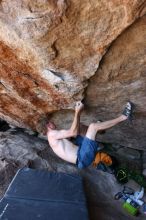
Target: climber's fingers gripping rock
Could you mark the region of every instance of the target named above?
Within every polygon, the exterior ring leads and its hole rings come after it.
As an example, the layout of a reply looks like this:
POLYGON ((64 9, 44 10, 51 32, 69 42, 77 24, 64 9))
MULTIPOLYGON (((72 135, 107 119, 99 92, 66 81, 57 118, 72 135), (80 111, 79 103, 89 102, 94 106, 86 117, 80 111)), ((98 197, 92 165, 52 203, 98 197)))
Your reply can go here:
POLYGON ((84 107, 84 105, 81 101, 77 101, 75 107, 75 111, 78 112, 82 111, 84 107))

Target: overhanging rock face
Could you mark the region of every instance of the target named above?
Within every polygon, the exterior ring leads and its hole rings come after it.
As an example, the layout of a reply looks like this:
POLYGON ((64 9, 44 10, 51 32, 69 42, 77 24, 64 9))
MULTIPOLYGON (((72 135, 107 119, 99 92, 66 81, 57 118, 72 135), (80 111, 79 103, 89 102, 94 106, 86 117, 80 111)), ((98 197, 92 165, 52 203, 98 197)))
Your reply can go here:
POLYGON ((146 137, 145 133, 146 127, 146 15, 140 19, 121 35, 113 44, 103 59, 101 64, 94 77, 90 80, 86 96, 86 102, 88 106, 90 106, 92 114, 96 118, 97 116, 103 120, 107 120, 114 117, 118 115, 122 112, 122 108, 126 102, 126 101, 130 100, 135 103, 135 113, 133 119, 133 123, 129 123, 125 122, 115 128, 109 130, 106 135, 99 137, 104 141, 116 143, 134 148, 141 149, 146 149, 146 137))
MULTIPOLYGON (((15 125, 36 129, 39 118, 50 113, 55 112, 54 119, 57 117, 58 126, 62 118, 62 113, 67 116, 65 122, 67 126, 70 121, 70 111, 66 110, 72 108, 75 101, 85 97, 88 108, 88 114, 85 113, 83 121, 88 122, 96 118, 96 113, 104 112, 103 106, 108 105, 110 111, 110 105, 115 103, 117 97, 123 96, 118 89, 113 93, 111 89, 112 97, 109 93, 109 89, 110 79, 115 76, 111 74, 109 78, 105 72, 101 69, 97 71, 100 61, 112 42, 130 25, 137 19, 145 14, 145 0, 129 1, 120 0, 114 1, 100 1, 94 0, 90 1, 66 0, 35 0, 25 0, 21 1, 17 0, 12 1, 6 0, 0 2, 0 101, 0 117, 15 125), (100 90, 101 97, 99 94, 98 85, 100 80, 97 75, 104 78, 104 89, 100 90), (90 89, 97 81, 97 89, 89 95, 90 89), (95 111, 96 103, 99 103, 98 107, 98 111, 95 111), (98 79, 94 81, 91 77, 94 75, 98 79), (102 96, 106 101, 100 101, 102 96), (87 87, 87 94, 84 92, 87 87), (95 99, 94 103, 91 101, 95 99)), ((135 81, 134 76, 125 68, 125 74, 121 80, 129 78, 127 82, 127 96, 132 91, 128 85, 130 80, 135 81)), ((121 65, 127 65, 124 59, 116 56, 112 58, 115 65, 121 62, 121 65)), ((129 48, 129 54, 130 58, 128 65, 134 65, 131 61, 136 55, 133 54, 132 48, 129 48)), ((145 26, 144 19, 142 24, 139 22, 137 26, 142 25, 143 39, 138 38, 144 42, 144 30, 145 26)), ((121 42, 125 46, 133 41, 132 36, 130 42, 124 38, 121 42)), ((143 69, 143 84, 144 82, 144 62, 139 60, 143 69)), ((119 107, 124 104, 125 99, 119 100, 119 107)), ((142 111, 144 116, 146 111, 139 110, 139 118, 142 111)), ((139 103, 143 103, 143 99, 135 100, 139 103)), ((139 98, 142 91, 138 89, 139 98)), ((136 46, 137 55, 140 49, 136 46)), ((121 73, 115 73, 120 77, 121 73)), ((140 88, 144 89, 139 83, 140 88)), ((119 108, 114 109, 118 112, 119 108)), ((142 74, 139 74, 140 79, 142 74)))

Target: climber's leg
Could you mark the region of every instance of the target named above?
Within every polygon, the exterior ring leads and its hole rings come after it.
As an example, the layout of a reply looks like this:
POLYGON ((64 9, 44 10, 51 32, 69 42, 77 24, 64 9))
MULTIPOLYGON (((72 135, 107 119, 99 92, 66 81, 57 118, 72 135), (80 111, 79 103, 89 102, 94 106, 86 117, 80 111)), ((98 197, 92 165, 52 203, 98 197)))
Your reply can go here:
POLYGON ((107 121, 103 122, 99 122, 90 124, 87 131, 86 135, 83 140, 81 146, 78 151, 77 158, 77 164, 78 168, 84 168, 89 166, 94 160, 96 154, 99 148, 98 142, 96 140, 95 142, 96 134, 99 132, 105 130, 114 126, 123 121, 127 120, 132 113, 131 103, 130 105, 129 101, 126 106, 122 115, 112 120, 107 121))
POLYGON ((131 102, 127 102, 127 103, 121 116, 118 117, 112 120, 107 121, 103 122, 94 123, 90 124, 90 125, 87 131, 86 136, 87 137, 93 140, 95 140, 96 134, 100 131, 108 129, 116 125, 121 122, 126 120, 129 119, 131 120, 133 112, 134 106, 135 105, 131 102))
POLYGON ((128 118, 124 115, 123 115, 119 116, 119 117, 112 120, 107 121, 103 122, 93 123, 90 124, 87 131, 86 136, 87 137, 90 139, 95 140, 96 134, 100 131, 108 129, 116 125, 121 122, 126 120, 128 118))

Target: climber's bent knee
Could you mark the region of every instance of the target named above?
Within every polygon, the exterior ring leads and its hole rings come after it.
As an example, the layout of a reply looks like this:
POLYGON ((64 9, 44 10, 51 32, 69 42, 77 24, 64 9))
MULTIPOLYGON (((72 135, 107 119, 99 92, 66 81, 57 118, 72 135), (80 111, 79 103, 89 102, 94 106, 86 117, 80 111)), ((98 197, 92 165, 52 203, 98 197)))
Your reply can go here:
POLYGON ((88 137, 90 139, 95 140, 96 134, 98 130, 98 128, 97 123, 91 123, 88 128, 87 130, 86 137, 88 137))

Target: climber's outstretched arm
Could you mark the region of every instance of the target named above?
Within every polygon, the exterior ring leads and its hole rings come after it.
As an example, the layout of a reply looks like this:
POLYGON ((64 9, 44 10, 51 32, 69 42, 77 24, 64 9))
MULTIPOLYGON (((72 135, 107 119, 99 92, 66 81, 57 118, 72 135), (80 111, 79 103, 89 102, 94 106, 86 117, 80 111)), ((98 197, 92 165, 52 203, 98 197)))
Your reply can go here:
POLYGON ((75 113, 72 125, 71 125, 70 129, 66 130, 52 130, 49 134, 49 136, 53 137, 51 138, 59 139, 63 139, 77 136, 78 132, 79 134, 80 117, 81 112, 84 106, 82 103, 82 101, 81 103, 80 101, 76 103, 75 109, 75 113))
POLYGON ((81 111, 83 110, 84 106, 81 101, 80 101, 76 103, 75 109, 75 113, 73 122, 70 129, 75 135, 75 136, 79 133, 80 123, 80 119, 81 111))

